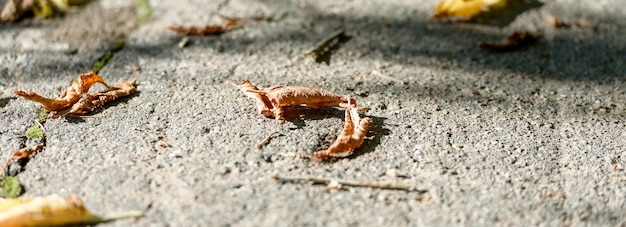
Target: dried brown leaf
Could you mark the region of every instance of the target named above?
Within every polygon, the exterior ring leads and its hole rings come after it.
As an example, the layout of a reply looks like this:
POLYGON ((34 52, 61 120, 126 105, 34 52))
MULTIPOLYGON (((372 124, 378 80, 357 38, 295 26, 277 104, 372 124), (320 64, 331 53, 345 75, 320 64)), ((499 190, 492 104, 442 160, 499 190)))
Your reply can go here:
POLYGON ((125 81, 126 82, 121 82, 113 86, 108 90, 92 94, 83 94, 79 100, 71 106, 70 110, 65 110, 51 113, 52 117, 57 116, 73 115, 78 116, 83 115, 91 111, 96 108, 103 106, 105 103, 113 101, 121 97, 128 96, 135 92, 135 87, 136 79, 125 81))
POLYGON ((371 118, 360 118, 357 108, 352 106, 348 106, 345 111, 345 124, 342 132, 337 139, 328 149, 316 152, 312 155, 316 158, 323 160, 340 154, 344 156, 350 155, 356 149, 362 145, 369 130, 369 126, 372 122, 371 118))
POLYGON ((4 171, 11 161, 12 160, 16 161, 17 162, 21 162, 26 159, 30 157, 31 155, 40 151, 44 149, 44 145, 45 144, 41 143, 36 145, 23 148, 16 151, 13 154, 5 163, 2 168, 2 171, 4 171))
POLYGON ((166 29, 177 33, 182 35, 193 36, 202 36, 219 35, 230 31, 240 26, 243 22, 242 20, 228 19, 224 24, 220 25, 196 26, 167 26, 166 29))
POLYGON ((277 121, 284 120, 283 114, 284 112, 283 107, 306 106, 318 109, 324 107, 339 107, 346 108, 350 105, 356 105, 356 101, 352 98, 338 95, 331 92, 316 88, 299 86, 275 86, 267 88, 259 88, 255 86, 248 80, 243 80, 239 85, 232 82, 226 82, 237 87, 245 93, 246 95, 255 99, 257 103, 257 108, 261 114, 270 117, 275 117, 277 121))
POLYGON ((531 33, 526 31, 522 32, 516 31, 506 38, 498 42, 483 42, 479 43, 479 47, 492 51, 501 52, 512 51, 535 42, 537 38, 531 33))
POLYGON ((73 82, 68 89, 63 91, 60 98, 56 99, 46 98, 39 95, 33 92, 29 92, 17 90, 14 91, 14 94, 25 98, 32 101, 39 102, 46 109, 50 111, 58 111, 63 110, 68 108, 78 101, 81 97, 81 95, 87 93, 91 86, 92 86, 96 83, 100 83, 108 87, 104 80, 99 76, 92 72, 91 73, 85 74, 80 75, 78 80, 73 82))
POLYGON ((244 80, 238 84, 229 81, 225 82, 238 88, 243 91, 245 95, 255 100, 258 112, 263 115, 269 117, 274 117, 274 114, 272 110, 273 106, 267 95, 255 92, 249 92, 252 91, 260 91, 260 89, 252 84, 249 80, 244 80))

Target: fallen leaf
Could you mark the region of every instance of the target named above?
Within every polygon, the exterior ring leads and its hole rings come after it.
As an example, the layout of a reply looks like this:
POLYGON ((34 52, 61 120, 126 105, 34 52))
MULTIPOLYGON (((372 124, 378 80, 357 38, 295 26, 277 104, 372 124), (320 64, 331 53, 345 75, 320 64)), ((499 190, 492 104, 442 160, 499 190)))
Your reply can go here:
POLYGON ((267 88, 259 88, 255 86, 248 80, 244 80, 238 84, 228 81, 226 82, 237 87, 248 96, 255 99, 259 113, 265 116, 274 117, 278 121, 284 120, 283 114, 284 112, 284 107, 291 107, 304 105, 313 108, 318 109, 324 107, 339 107, 346 108, 350 105, 356 105, 356 101, 352 98, 335 94, 331 92, 316 88, 299 86, 275 86, 267 88))
POLYGON ((86 114, 94 109, 102 106, 106 103, 117 99, 121 97, 128 96, 135 92, 135 87, 136 79, 125 81, 126 82, 121 82, 109 88, 109 90, 92 94, 83 94, 79 100, 74 104, 73 104, 69 110, 64 110, 56 112, 51 112, 52 117, 71 115, 77 116, 86 114))
POLYGON ((29 158, 34 154, 42 150, 43 150, 45 143, 41 143, 36 145, 27 147, 20 149, 19 150, 14 152, 12 156, 6 161, 1 170, 4 172, 12 161, 13 161, 20 164, 22 169, 23 165, 25 165, 26 161, 29 158))
POLYGON ((31 13, 40 18, 48 18, 60 13, 69 12, 73 10, 75 6, 84 5, 92 0, 10 0, 5 4, 0 17, 0 22, 12 22, 17 20, 21 18, 29 13, 31 13))
POLYGON ((21 96, 32 101, 41 103, 45 109, 50 110, 50 117, 56 117, 70 115, 83 115, 98 107, 102 106, 106 103, 117 99, 121 97, 128 96, 134 93, 136 80, 131 80, 119 83, 111 87, 107 85, 101 77, 92 72, 87 74, 82 74, 77 81, 74 81, 68 90, 63 91, 59 99, 51 99, 43 97, 35 93, 16 90, 14 94, 21 96), (104 91, 95 93, 87 93, 90 87, 96 83, 101 83, 109 89, 104 91))
POLYGON ((31 155, 40 151, 43 150, 44 146, 44 144, 42 143, 36 145, 23 148, 15 152, 14 153, 12 156, 13 160, 20 162, 21 161, 24 159, 29 158, 31 155))
POLYGON ((515 20, 517 16, 527 10, 541 6, 543 4, 535 0, 443 0, 436 5, 433 18, 436 20, 453 21, 451 22, 461 21, 502 26, 508 25, 515 20))
POLYGON ((63 198, 58 195, 52 195, 43 197, 31 197, 0 200, 0 223, 4 226, 54 226, 84 224, 96 224, 124 218, 137 218, 142 216, 142 212, 134 211, 120 214, 101 217, 94 215, 86 208, 81 200, 76 196, 72 195, 67 198, 63 198))
POLYGON ((166 29, 177 33, 182 35, 195 36, 206 36, 224 34, 222 33, 228 32, 236 28, 242 24, 242 20, 232 19, 228 19, 224 24, 220 25, 196 26, 167 26, 166 29))
POLYGON ((43 97, 33 92, 29 92, 17 90, 14 91, 14 94, 25 98, 32 101, 39 102, 46 109, 50 111, 58 111, 66 109, 75 103, 79 100, 81 95, 88 92, 91 86, 97 83, 101 83, 108 87, 108 86, 101 77, 92 72, 93 73, 84 74, 80 75, 78 80, 73 82, 68 89, 63 91, 59 99, 51 99, 43 97))
POLYGON ((514 33, 502 40, 498 42, 483 42, 479 43, 479 47, 489 50, 499 52, 512 51, 535 42, 536 40, 535 36, 529 32, 525 32, 515 31, 514 33))
POLYGON ((343 130, 336 140, 328 149, 313 153, 313 157, 323 160, 332 157, 336 157, 337 153, 343 156, 351 155, 353 151, 361 146, 364 142, 364 140, 369 130, 369 126, 372 122, 371 118, 360 118, 357 108, 350 105, 348 105, 345 111, 345 121, 343 130))
POLYGON ((24 14, 33 10, 33 8, 34 0, 8 0, 5 4, 1 13, 0 14, 0 22, 12 22, 17 20, 21 18, 24 14))

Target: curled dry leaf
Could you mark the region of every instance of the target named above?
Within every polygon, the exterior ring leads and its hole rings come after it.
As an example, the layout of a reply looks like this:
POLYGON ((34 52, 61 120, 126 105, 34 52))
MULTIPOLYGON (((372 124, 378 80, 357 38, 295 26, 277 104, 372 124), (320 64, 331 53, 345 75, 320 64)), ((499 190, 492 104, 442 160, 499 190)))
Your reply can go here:
POLYGON ((68 108, 75 103, 80 99, 81 95, 87 93, 91 86, 96 83, 100 83, 108 87, 102 78, 94 73, 89 73, 80 75, 78 80, 74 81, 67 90, 63 90, 61 95, 59 99, 52 99, 43 97, 33 92, 29 92, 17 90, 14 91, 14 94, 25 98, 32 101, 39 102, 46 109, 50 111, 58 111, 63 110, 68 108))
POLYGON ((53 117, 57 116, 74 115, 83 115, 91 111, 96 108, 103 106, 107 102, 113 101, 121 97, 128 96, 135 92, 135 87, 136 79, 125 81, 126 82, 121 82, 109 88, 109 90, 92 94, 83 94, 79 100, 74 104, 72 105, 71 109, 50 113, 53 117))
POLYGON ((83 115, 98 107, 102 106, 106 103, 134 93, 136 80, 131 80, 119 83, 111 87, 107 85, 101 77, 92 72, 87 74, 82 74, 77 81, 74 81, 68 90, 64 90, 59 99, 52 99, 43 97, 33 92, 28 92, 16 90, 14 94, 21 96, 32 101, 41 103, 44 108, 52 112, 49 114, 53 117, 69 115, 83 115), (101 83, 109 89, 105 91, 94 93, 87 93, 90 87, 96 83, 101 83))
POLYGON ((6 199, 0 201, 0 223, 4 226, 61 226, 81 224, 96 224, 119 219, 138 217, 142 216, 142 212, 136 211, 102 217, 94 215, 86 208, 81 200, 76 196, 72 195, 67 198, 63 198, 57 195, 52 195, 43 197, 6 199))
POLYGON ((371 118, 360 118, 357 108, 350 106, 348 106, 345 111, 345 124, 342 132, 337 139, 328 149, 316 152, 312 155, 316 158, 323 160, 334 156, 338 154, 345 156, 352 154, 353 151, 362 145, 369 129, 369 126, 372 122, 371 118))
POLYGON ((524 32, 516 31, 506 38, 498 42, 492 43, 487 42, 483 42, 479 43, 480 47, 488 50, 500 52, 511 51, 515 50, 519 48, 530 44, 536 41, 535 36, 529 32, 524 32))
POLYGON ((278 121, 284 121, 284 107, 302 106, 302 105, 318 109, 324 107, 338 107, 347 108, 352 105, 356 106, 356 101, 352 98, 338 95, 331 92, 316 88, 311 87, 293 86, 275 86, 267 88, 259 88, 255 86, 248 80, 244 80, 238 84, 227 81, 227 83, 236 86, 248 96, 256 100, 257 108, 260 114, 270 117, 274 117, 278 121))
POLYGON ((166 29, 177 33, 182 35, 195 36, 206 36, 224 34, 222 33, 228 32, 240 26, 243 22, 240 20, 232 19, 228 19, 224 24, 220 25, 198 26, 167 26, 166 29))

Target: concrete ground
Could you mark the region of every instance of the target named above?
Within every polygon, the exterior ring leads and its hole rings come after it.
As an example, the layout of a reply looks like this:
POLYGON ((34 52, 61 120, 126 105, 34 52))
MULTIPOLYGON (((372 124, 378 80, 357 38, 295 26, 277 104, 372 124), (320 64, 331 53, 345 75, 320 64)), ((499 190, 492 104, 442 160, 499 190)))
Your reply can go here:
POLYGON ((626 129, 624 120, 626 93, 626 1, 616 0, 547 1, 543 7, 525 12, 510 26, 503 28, 462 24, 439 24, 431 21, 435 0, 350 1, 289 1, 273 0, 177 1, 153 0, 154 13, 147 23, 136 25, 132 1, 97 1, 72 14, 52 20, 27 19, 0 27, 0 160, 6 160, 15 150, 32 143, 23 134, 33 123, 41 106, 11 94, 14 89, 30 90, 54 97, 117 41, 125 37, 128 43, 99 74, 111 83, 138 78, 138 94, 107 107, 90 118, 49 119, 44 125, 48 141, 44 150, 33 158, 19 176, 28 196, 77 193, 94 213, 101 214, 130 210, 144 210, 145 218, 107 223, 100 226, 347 226, 440 226, 453 225, 490 226, 494 225, 541 226, 573 225, 626 226, 626 129), (261 86, 290 85, 313 86, 356 98, 360 105, 371 109, 363 115, 373 118, 375 126, 364 146, 348 159, 322 163, 299 157, 329 147, 343 127, 343 111, 334 109, 290 111, 287 124, 279 124, 257 113, 253 101, 224 81, 239 81, 246 78, 261 86), (316 176, 352 180, 389 180, 415 185, 412 192, 343 186, 341 190, 329 190, 326 186, 303 183, 279 183, 268 179, 273 174, 292 176, 316 176), (249 20, 240 28, 217 37, 191 37, 186 48, 177 47, 182 37, 164 29, 167 25, 195 25, 216 24, 224 20, 217 15, 250 19, 263 15, 265 20, 249 20), (479 49, 477 42, 499 40, 517 29, 536 33, 542 38, 531 47, 508 53, 494 53, 479 49), (328 64, 319 64, 302 55, 330 34, 342 27, 351 38, 333 52, 328 64), (572 26, 557 28, 545 23, 551 14, 572 26), (281 133, 259 150, 256 144, 274 131, 281 133), (164 141, 172 147, 158 146, 164 141))

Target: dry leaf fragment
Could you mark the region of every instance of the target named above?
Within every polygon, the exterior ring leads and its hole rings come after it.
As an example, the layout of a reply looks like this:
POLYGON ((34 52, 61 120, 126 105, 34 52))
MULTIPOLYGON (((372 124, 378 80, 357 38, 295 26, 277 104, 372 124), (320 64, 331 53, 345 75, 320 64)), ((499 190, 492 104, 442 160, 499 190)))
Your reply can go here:
POLYGON ((526 31, 522 32, 516 30, 514 33, 502 40, 498 42, 493 43, 487 42, 483 42, 479 43, 480 47, 488 50, 500 52, 511 51, 515 50, 519 48, 530 44, 536 41, 535 36, 531 33, 526 31))
POLYGON ((0 14, 0 22, 10 22, 15 21, 21 18, 21 16, 27 12, 32 11, 34 2, 34 0, 10 0, 5 3, 5 4, 1 13, 0 14))
POLYGON ((257 91, 262 90, 252 84, 249 80, 244 80, 239 84, 228 81, 225 82, 238 88, 243 91, 245 95, 255 100, 258 112, 263 115, 269 117, 274 117, 273 110, 272 112, 273 106, 271 102, 267 96, 260 93, 252 92, 248 91, 257 91))
POLYGON ((351 105, 356 105, 356 101, 352 98, 338 95, 331 92, 316 88, 311 87, 293 86, 275 86, 267 88, 259 88, 255 86, 248 80, 244 80, 238 84, 228 81, 226 82, 237 87, 248 96, 255 99, 259 113, 269 117, 274 117, 278 121, 284 120, 283 114, 284 112, 283 107, 302 106, 303 105, 317 109, 324 107, 339 107, 346 108, 351 105))
POLYGON ((1 170, 4 172, 11 162, 12 161, 14 161, 20 164, 20 165, 24 165, 25 161, 28 158, 33 154, 43 150, 45 143, 41 143, 36 145, 23 148, 18 150, 14 152, 12 156, 6 161, 1 170))
POLYGON ((4 226, 10 226, 14 227, 21 226, 62 226, 74 224, 96 224, 119 219, 138 217, 142 216, 142 212, 135 211, 104 217, 96 216, 86 209, 82 201, 76 196, 72 195, 67 198, 63 198, 57 195, 49 195, 51 196, 29 198, 25 197, 13 199, 5 199, 0 201, 0 223, 4 226))
POLYGON ((345 111, 345 124, 342 132, 337 139, 328 149, 316 152, 312 155, 316 158, 323 160, 334 156, 338 154, 345 156, 352 154, 353 151, 362 145, 367 134, 369 126, 372 122, 371 118, 365 118, 361 119, 356 107, 348 106, 345 111))
POLYGON ((68 108, 75 103, 81 98, 81 95, 87 93, 91 86, 96 83, 100 83, 108 87, 109 87, 101 77, 92 72, 87 74, 81 74, 78 80, 74 81, 67 90, 62 91, 62 93, 59 99, 52 99, 43 97, 33 92, 29 92, 17 90, 14 91, 14 94, 25 98, 32 101, 39 102, 46 109, 50 111, 58 111, 63 110, 68 108))
POLYGON ((167 26, 166 29, 177 33, 182 35, 195 36, 206 36, 224 34, 222 33, 228 32, 236 28, 241 25, 243 21, 235 19, 228 19, 224 24, 220 25, 196 26, 167 26))
POLYGON ((109 90, 92 94, 83 94, 79 100, 71 106, 70 110, 66 110, 55 112, 51 112, 51 116, 55 117, 56 116, 74 115, 76 116, 85 114, 91 111, 96 108, 103 106, 105 103, 113 101, 121 97, 128 96, 135 92, 135 87, 136 79, 125 81, 126 82, 121 82, 109 88, 109 90))

